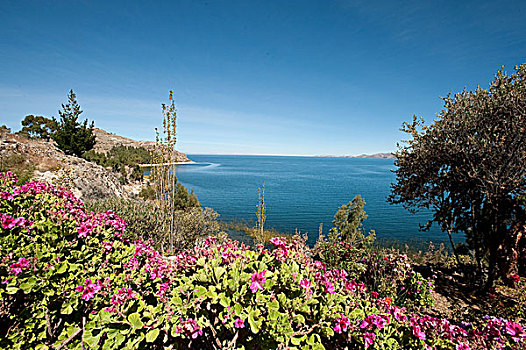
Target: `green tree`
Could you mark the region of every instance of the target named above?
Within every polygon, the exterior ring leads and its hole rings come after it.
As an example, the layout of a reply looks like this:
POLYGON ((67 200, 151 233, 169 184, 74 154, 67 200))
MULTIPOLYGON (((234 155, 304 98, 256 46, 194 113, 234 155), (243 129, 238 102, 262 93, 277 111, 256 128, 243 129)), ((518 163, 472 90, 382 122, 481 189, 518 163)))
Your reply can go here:
POLYGON ((56 129, 56 123, 51 119, 41 116, 27 115, 22 121, 21 123, 23 127, 18 133, 19 134, 31 138, 35 139, 39 139, 50 140, 51 136, 56 129))
POLYGON ((366 239, 362 226, 363 222, 367 217, 365 210, 364 211, 365 202, 360 195, 356 195, 353 200, 348 203, 341 206, 334 216, 333 225, 329 233, 329 240, 332 242, 343 241, 357 243, 365 243, 374 240, 374 233, 371 233, 366 239))
POLYGON ((72 89, 68 95, 68 102, 66 105, 62 104, 62 109, 59 113, 60 117, 59 121, 53 118, 54 123, 56 123, 56 131, 52 134, 52 138, 57 144, 59 148, 69 155, 74 155, 80 157, 83 153, 92 149, 95 144, 95 136, 93 132, 94 125, 93 121, 89 127, 87 118, 82 124, 77 120, 82 112, 76 98, 75 94, 72 89))
POLYGON ((443 98, 445 106, 432 124, 426 126, 421 118, 414 117, 412 122, 403 124, 402 130, 410 135, 411 139, 400 145, 396 154, 396 181, 393 185, 389 201, 394 204, 401 203, 409 210, 416 211, 423 208, 432 210, 433 217, 428 226, 433 222, 438 223, 443 231, 448 233, 453 247, 452 233, 464 232, 469 246, 475 251, 481 273, 487 267, 487 286, 491 285, 499 274, 510 282, 512 275, 517 272, 517 263, 520 258, 518 251, 526 216, 523 203, 517 199, 526 190, 526 64, 522 64, 513 75, 507 75, 502 68, 495 76, 488 89, 478 88, 474 91, 465 91, 443 98))

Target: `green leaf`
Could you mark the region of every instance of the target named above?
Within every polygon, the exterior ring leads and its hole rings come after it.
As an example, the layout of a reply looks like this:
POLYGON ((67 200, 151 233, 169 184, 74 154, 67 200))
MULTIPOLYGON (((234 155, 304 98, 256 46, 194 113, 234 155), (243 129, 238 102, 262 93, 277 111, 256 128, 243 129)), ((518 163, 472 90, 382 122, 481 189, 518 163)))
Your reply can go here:
POLYGON ((200 297, 206 294, 207 290, 205 287, 201 286, 197 286, 196 288, 195 295, 198 297, 200 297))
POLYGON ((146 340, 149 344, 150 343, 154 342, 157 338, 159 334, 159 329, 152 329, 154 330, 150 330, 146 335, 146 340))
POLYGON ((257 320, 258 317, 257 312, 256 310, 251 310, 249 313, 248 321, 250 326, 253 333, 257 334, 259 331, 262 324, 262 320, 257 320))
POLYGON ((231 302, 230 298, 229 298, 223 293, 222 292, 219 296, 220 300, 220 304, 224 307, 226 308, 226 307, 230 306, 230 302, 231 302))
POLYGON ((25 282, 20 285, 20 287, 26 294, 30 292, 31 292, 31 290, 35 285, 37 281, 37 279, 33 276, 32 276, 25 282))
MULTIPOLYGON (((296 314, 295 316, 294 314, 293 321, 299 324, 301 324, 305 323, 305 319, 303 315, 299 314, 296 314)), ((299 344, 294 344, 297 345, 299 344)))
POLYGON ((226 273, 226 269, 220 266, 216 267, 214 267, 214 275, 216 279, 216 281, 220 281, 221 277, 226 273))
POLYGON ((65 262, 61 264, 56 271, 57 274, 61 274, 65 272, 66 272, 66 271, 68 267, 68 266, 67 262, 65 262))
POLYGON ((399 344, 396 339, 392 338, 388 338, 386 342, 386 348, 390 349, 394 349, 399 348, 399 344))
POLYGON ((291 338, 291 343, 294 345, 300 345, 303 340, 304 340, 305 336, 304 336, 300 338, 294 337, 291 338))
POLYGON ((62 315, 68 315, 72 313, 73 311, 73 307, 69 304, 63 304, 60 311, 62 315))
POLYGON ((128 320, 131 324, 134 329, 139 329, 143 327, 143 323, 139 314, 138 313, 134 313, 128 316, 128 320))
POLYGON ((16 294, 18 290, 18 287, 14 286, 9 286, 9 284, 6 288, 7 295, 8 294, 16 294))

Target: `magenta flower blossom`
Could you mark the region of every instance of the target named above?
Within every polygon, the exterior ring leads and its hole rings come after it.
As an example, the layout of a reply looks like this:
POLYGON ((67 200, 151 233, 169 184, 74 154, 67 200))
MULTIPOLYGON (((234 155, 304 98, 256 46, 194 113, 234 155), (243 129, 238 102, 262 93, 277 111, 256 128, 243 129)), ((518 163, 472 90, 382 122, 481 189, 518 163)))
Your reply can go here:
POLYGON ((87 301, 93 298, 97 292, 98 293, 102 288, 102 282, 99 280, 95 283, 91 281, 91 279, 87 278, 84 283, 84 286, 78 286, 76 289, 77 292, 81 292, 83 293, 81 297, 83 300, 87 301))
POLYGON ((460 343, 456 345, 456 350, 471 350, 470 346, 468 344, 464 343, 460 343))
POLYGON ((108 251, 111 251, 112 250, 113 242, 108 242, 104 241, 103 244, 104 248, 108 251))
POLYGON ((350 325, 351 324, 349 319, 345 316, 342 314, 340 314, 341 317, 335 320, 335 325, 333 326, 333 330, 338 333, 340 334, 343 332, 347 331, 347 330, 350 325))
POLYGON ((243 328, 245 327, 245 323, 244 322, 241 318, 237 318, 234 322, 234 326, 237 328, 243 328))
POLYGON ((2 218, 2 228, 7 229, 11 229, 15 227, 16 226, 15 219, 15 218, 9 215, 7 215, 3 214, 1 220, 2 218))
POLYGON ((426 335, 421 329, 419 325, 417 325, 413 324, 413 329, 412 327, 413 333, 414 335, 421 340, 426 340, 426 335))
POLYGON ((273 237, 268 241, 276 247, 285 247, 285 242, 279 237, 273 237))
POLYGON ((112 296, 111 301, 112 305, 117 305, 125 303, 128 300, 137 298, 137 293, 133 292, 132 288, 121 287, 123 288, 119 289, 118 293, 112 296))
POLYGON ((161 283, 159 287, 159 291, 158 295, 161 296, 165 295, 168 290, 170 289, 170 285, 169 282, 163 282, 165 283, 161 283))
POLYGON ((185 333, 187 336, 191 336, 192 339, 195 339, 203 334, 203 332, 201 328, 197 323, 196 321, 192 319, 188 319, 187 321, 183 322, 183 324, 182 328, 184 329, 185 333))
POLYGON ((524 330, 520 324, 511 321, 506 324, 506 333, 512 336, 512 338, 515 342, 519 342, 521 339, 526 337, 526 332, 525 334, 524 330))
POLYGON ((375 333, 366 332, 364 335, 364 341, 365 347, 366 349, 370 347, 374 342, 375 337, 375 333))
POLYGON ((302 279, 300 282, 300 286, 305 289, 305 290, 307 293, 311 286, 311 284, 310 280, 306 279, 302 279))
POLYGON ((263 290, 263 286, 262 286, 265 282, 266 281, 265 276, 266 270, 262 270, 264 271, 257 273, 253 273, 251 277, 252 283, 250 284, 250 288, 253 293, 256 293, 258 289, 263 290))
POLYGON ((88 222, 83 222, 78 228, 78 237, 87 237, 87 234, 92 231, 93 227, 93 225, 92 224, 88 222))
POLYGON ((334 287, 332 283, 328 281, 325 281, 324 286, 325 284, 325 291, 326 293, 331 294, 335 293, 335 291, 334 287))
POLYGON ((17 263, 14 263, 10 265, 12 272, 15 276, 22 272, 22 269, 28 266, 29 264, 29 260, 25 258, 20 258, 17 263))

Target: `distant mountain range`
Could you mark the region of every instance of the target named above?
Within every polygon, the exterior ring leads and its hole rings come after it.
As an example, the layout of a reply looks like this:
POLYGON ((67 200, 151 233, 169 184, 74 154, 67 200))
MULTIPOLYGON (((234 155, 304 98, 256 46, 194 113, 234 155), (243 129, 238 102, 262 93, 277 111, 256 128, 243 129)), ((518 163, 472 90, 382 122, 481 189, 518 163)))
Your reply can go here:
POLYGON ((394 159, 394 155, 391 153, 376 153, 374 154, 364 154, 356 156, 346 155, 341 156, 331 155, 318 155, 315 157, 324 157, 345 158, 361 158, 382 159, 394 159))

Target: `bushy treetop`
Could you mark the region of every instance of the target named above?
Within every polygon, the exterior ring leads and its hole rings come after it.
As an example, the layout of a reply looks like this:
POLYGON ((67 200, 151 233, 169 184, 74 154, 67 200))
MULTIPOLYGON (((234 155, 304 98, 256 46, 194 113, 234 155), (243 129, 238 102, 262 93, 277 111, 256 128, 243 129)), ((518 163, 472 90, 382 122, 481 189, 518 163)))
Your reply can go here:
POLYGON ((77 120, 82 112, 76 99, 76 95, 71 89, 68 95, 68 102, 66 105, 62 104, 62 110, 58 112, 61 118, 57 121, 54 117, 53 120, 56 124, 56 132, 52 134, 52 138, 57 144, 59 148, 69 155, 74 155, 80 157, 83 153, 92 149, 95 144, 95 136, 93 132, 94 125, 93 121, 88 127, 88 121, 86 118, 82 124, 77 120))
POLYGON ((522 64, 512 76, 501 70, 496 74, 488 89, 478 88, 474 91, 464 91, 444 98, 444 108, 433 123, 426 125, 423 120, 415 117, 411 123, 404 123, 402 130, 410 135, 411 139, 401 146, 396 154, 396 180, 389 200, 393 203, 402 203, 408 209, 430 208, 433 212, 433 220, 449 233, 465 232, 468 244, 475 251, 479 261, 487 259, 490 285, 499 272, 505 279, 516 273, 518 238, 518 227, 525 226, 525 206, 516 198, 526 190, 526 64, 522 64))

